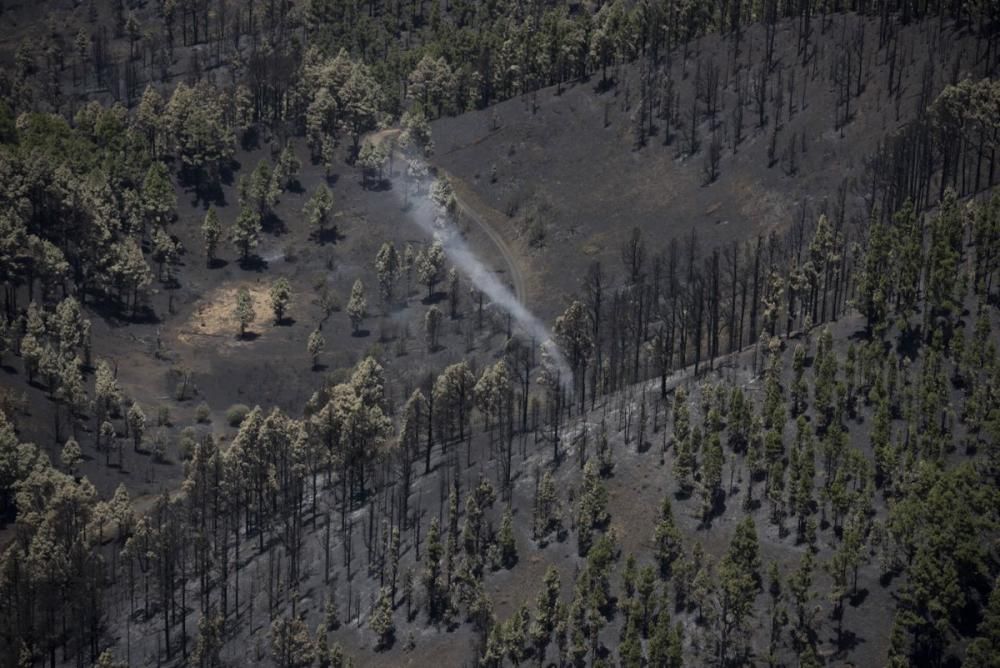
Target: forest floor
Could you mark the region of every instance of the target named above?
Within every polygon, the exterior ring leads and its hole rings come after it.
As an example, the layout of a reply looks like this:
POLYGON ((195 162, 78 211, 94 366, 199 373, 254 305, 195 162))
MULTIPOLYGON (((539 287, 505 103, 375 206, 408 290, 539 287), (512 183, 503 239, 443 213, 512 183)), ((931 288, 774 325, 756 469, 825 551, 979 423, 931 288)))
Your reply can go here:
POLYGON ((599 74, 558 88, 552 87, 432 123, 436 151, 431 160, 470 189, 487 206, 503 215, 493 224, 516 252, 530 285, 529 300, 548 318, 560 313, 577 290, 588 263, 596 260, 613 273, 620 269, 620 247, 635 226, 642 232, 648 256, 666 249, 672 237, 682 244, 694 233, 701 253, 816 220, 821 213, 849 223, 867 219, 871 178, 866 161, 882 140, 913 118, 922 102, 922 79, 929 70, 933 75, 930 99, 974 63, 975 39, 959 32, 940 36, 937 23, 921 23, 901 28, 902 61, 898 96, 887 93, 885 49, 879 49, 877 21, 839 15, 815 31, 816 54, 805 65, 797 52, 793 23, 779 25, 774 70, 769 80, 763 127, 753 104, 744 111, 741 142, 735 142, 736 82, 752 91, 764 37, 761 26, 750 27, 736 53, 731 39, 711 35, 695 41, 686 60, 676 51, 671 69, 674 90, 685 107, 673 110, 669 144, 664 144, 666 124, 653 109, 652 132, 638 149, 633 131, 640 92, 638 63, 607 70, 617 85, 602 86, 599 74), (863 65, 867 83, 850 102, 850 122, 838 128, 838 93, 829 76, 843 30, 849 35, 863 27, 865 35, 863 65), (698 101, 697 152, 690 152, 690 108, 696 86, 703 90, 710 67, 716 67, 722 84, 715 133, 722 146, 717 178, 710 182, 705 171, 714 126, 698 101))
MULTIPOLYGON (((676 451, 665 446, 671 434, 666 412, 677 387, 685 387, 692 410, 692 424, 701 424, 704 417, 694 407, 700 404, 702 391, 711 385, 742 389, 748 397, 759 401, 763 389, 760 377, 754 373, 756 351, 751 348, 716 360, 715 368, 695 377, 691 366, 669 376, 667 403, 661 403, 659 381, 654 379, 597 399, 565 424, 557 458, 551 442, 524 433, 516 438, 511 503, 519 558, 514 568, 487 573, 484 581, 501 621, 525 604, 532 607, 547 568, 554 565, 560 573, 564 601, 586 560, 579 556, 572 521, 574 495, 579 488, 581 456, 591 456, 601 423, 606 424, 615 468, 603 482, 608 490, 610 526, 617 536, 621 559, 636 553, 640 564, 649 563, 654 528, 664 496, 672 498, 675 519, 689 550, 696 541, 715 562, 725 553, 739 519, 746 485, 745 460, 726 449, 724 502, 711 522, 703 522, 698 495, 681 496, 673 473, 676 451), (535 488, 542 471, 552 471, 560 494, 565 535, 538 545, 530 531, 535 488), (641 445, 635 437, 639 406, 645 400, 650 411, 650 429, 641 445), (631 435, 626 441, 624 424, 631 422, 631 435)), ((306 513, 302 581, 297 589, 297 608, 311 630, 322 622, 324 597, 333 596, 340 610, 341 628, 330 635, 362 666, 466 665, 479 640, 469 623, 428 625, 425 611, 417 604, 409 621, 401 604, 396 608, 396 642, 387 650, 373 651, 374 637, 367 624, 378 581, 363 559, 369 511, 361 507, 349 515, 354 534, 353 567, 344 569, 345 544, 335 537, 330 548, 335 572, 329 585, 323 583, 325 510, 333 504, 332 491, 320 489, 317 515, 306 513), (411 634, 415 647, 406 647, 411 634)), ((878 558, 867 556, 858 572, 858 588, 846 607, 839 640, 829 601, 814 600, 819 653, 830 665, 877 666, 885 657, 895 583, 880 581, 878 558)), ((241 624, 223 654, 223 660, 248 665, 270 665, 265 637, 270 621, 266 583, 280 549, 259 556, 253 535, 242 546, 241 618, 252 617, 253 624, 241 624)), ((808 547, 770 521, 769 504, 757 502, 749 513, 756 522, 764 570, 773 560, 785 579, 797 568, 808 547)), ((424 528, 432 517, 447 518, 447 489, 455 478, 449 457, 436 448, 430 475, 417 475, 411 497, 424 528)), ((458 478, 463 495, 485 477, 496 485, 500 467, 484 433, 477 431, 469 444, 453 443, 447 447, 459 460, 458 478)), ((146 623, 137 614, 131 625, 132 665, 154 665, 160 648, 160 625, 155 617, 146 623)), ((694 613, 676 613, 688 639, 684 655, 691 665, 701 665, 710 657, 694 613)), ((831 325, 839 354, 843 355, 849 342, 862 336, 863 319, 850 315, 831 325)), ((850 444, 871 457, 866 424, 867 408, 849 426, 850 444)), ((821 562, 838 541, 825 517, 820 525, 818 547, 821 562)), ((804 337, 794 334, 783 353, 784 385, 791 381, 791 351, 804 337)), ((612 623, 602 632, 601 641, 610 652, 617 646, 619 627, 612 623)), ((404 547, 400 570, 422 568, 412 547, 404 547)), ((814 590, 827 591, 830 578, 820 565, 814 573, 814 590)), ((278 593, 275 616, 287 612, 293 592, 278 593)), ((485 516, 495 530, 504 502, 499 501, 485 516)), ((122 615, 128 602, 121 598, 110 603, 122 615)), ((113 616, 111 627, 122 631, 125 622, 113 616)), ((764 652, 761 637, 756 637, 755 653, 764 652)), ((786 427, 786 439, 793 439, 794 422, 786 427)), ((196 600, 196 583, 192 583, 188 600, 196 600)), ((763 483, 756 483, 756 496, 763 495, 763 483)), ((758 612, 758 624, 765 624, 764 612, 758 612)), ((883 507, 876 518, 885 520, 883 507)))
MULTIPOLYGON (((597 78, 509 100, 493 107, 433 122, 434 165, 451 177, 469 244, 542 320, 550 323, 578 291, 587 264, 596 259, 618 275, 620 245, 635 226, 642 231, 649 255, 696 232, 701 250, 749 240, 826 213, 852 220, 864 216, 865 161, 880 139, 914 117, 920 98, 921 76, 931 56, 961 63, 971 44, 957 35, 942 52, 932 52, 935 26, 928 23, 902 29, 906 55, 900 107, 887 98, 882 85, 869 85, 853 103, 853 119, 841 130, 835 128, 836 91, 825 82, 839 24, 823 30, 815 62, 800 63, 789 24, 784 26, 778 59, 799 84, 780 107, 786 116, 771 160, 771 123, 760 129, 750 113, 743 123, 744 139, 736 144, 728 117, 718 127, 723 146, 718 179, 705 178, 705 152, 711 136, 710 121, 695 122, 702 149, 688 154, 681 120, 665 145, 662 123, 637 151, 632 130, 639 68, 622 67, 619 85, 603 91, 597 78)), ((374 354, 387 369, 389 404, 397 404, 448 364, 468 358, 475 370, 496 358, 504 343, 503 324, 494 320, 478 331, 465 291, 461 316, 446 323, 440 351, 427 353, 422 338, 424 314, 443 294, 426 296, 414 281, 398 305, 380 305, 373 262, 383 241, 424 247, 430 239, 403 211, 392 178, 378 188, 364 187, 359 171, 340 162, 331 175, 312 162, 302 141, 293 142, 301 161, 300 188, 283 194, 252 266, 241 266, 232 247, 222 248, 222 262, 207 266, 199 230, 209 203, 178 186, 177 219, 169 229, 184 246, 179 288, 156 285, 150 301, 156 320, 137 322, 91 308, 95 359, 111 359, 126 394, 144 406, 153 431, 162 430, 170 444, 165 464, 125 444, 121 466, 93 448, 94 424, 83 424, 79 435, 87 459, 80 469, 105 497, 124 482, 140 511, 164 490, 177 490, 184 474, 177 443, 184 426, 213 434, 225 445, 237 432, 224 417, 232 404, 276 406, 297 417, 312 393, 327 382, 342 380, 364 355, 374 354), (310 195, 324 179, 334 192, 338 233, 330 242, 314 239, 301 210, 310 195), (318 303, 321 291, 330 290, 342 305, 359 277, 367 288, 370 315, 356 336, 343 309, 325 318, 318 303), (286 322, 278 325, 270 318, 267 290, 282 275, 291 282, 295 297, 286 322), (248 337, 237 338, 234 295, 241 286, 251 290, 257 313, 248 337), (319 327, 328 341, 319 369, 313 370, 305 341, 319 327), (210 422, 197 425, 194 412, 201 402, 209 404, 210 422), (189 372, 191 385, 187 398, 178 399, 177 383, 189 372), (160 407, 170 416, 156 425, 160 407)), ((520 438, 512 504, 520 559, 514 569, 487 576, 500 620, 536 595, 547 565, 558 566, 566 594, 581 563, 573 538, 537 549, 528 536, 537 472, 552 465, 552 445, 523 434, 520 438)), ((647 551, 661 498, 675 489, 670 456, 661 456, 662 429, 640 448, 609 428, 617 463, 607 482, 612 520, 624 553, 647 551)), ((348 621, 336 635, 363 665, 462 665, 476 639, 467 623, 449 631, 426 627, 422 612, 406 623, 397 612, 397 643, 386 653, 373 653, 371 632, 348 621), (405 652, 403 639, 413 630, 417 649, 405 652)), ((828 615, 821 624, 821 652, 837 665, 877 666, 884 658, 893 588, 879 585, 876 559, 859 571, 860 587, 844 622, 848 644, 836 647, 828 615)), ((359 605, 358 621, 365 622, 373 582, 357 572, 330 586, 322 584, 318 521, 307 541, 307 579, 300 589, 300 606, 315 629, 325 591, 359 605)), ((19 361, 0 372, 0 384, 24 396, 24 410, 15 416, 23 439, 37 442, 58 462, 54 406, 41 387, 28 385, 19 361)), ((758 61, 762 35, 752 28, 739 52, 714 36, 697 41, 688 60, 674 59, 673 74, 686 102, 708 62, 731 74, 739 61, 758 61)), ((579 436, 604 420, 617 425, 650 384, 607 397, 569 426, 557 472, 560 491, 579 486, 579 436)), ((728 543, 737 513, 727 513, 706 528, 697 515, 697 499, 678 502, 674 510, 687 540, 697 540, 717 559, 728 543)), ((255 617, 227 647, 228 659, 252 666, 266 661, 267 602, 258 588, 258 598, 241 612, 255 617)), ((766 507, 755 510, 764 561, 776 560, 787 575, 806 549, 768 523, 766 507)), ((159 664, 157 623, 127 622, 120 599, 111 626, 119 634, 130 627, 133 666, 159 664)), ((414 490, 426 519, 441 514, 446 466, 436 458, 434 475, 419 476, 414 490)), ((483 435, 476 433, 470 462, 462 455, 463 490, 497 472, 483 435)), ((751 350, 708 377, 755 392, 760 384, 751 372, 751 350)), ((225 230, 234 222, 238 209, 235 178, 215 204, 225 230)), ((273 157, 268 137, 259 146, 237 153, 238 174, 248 174, 259 159, 273 157)), ((741 475, 738 462, 726 463, 727 503, 738 504, 741 475)), ((243 566, 260 583, 268 566, 247 546, 243 566)), ((870 21, 866 69, 882 68, 874 26, 870 21)), ((837 342, 856 335, 861 323, 853 316, 834 325, 837 342)), ((935 94, 956 68, 940 67, 934 78, 935 94)), ((856 429, 851 444, 866 448, 864 430, 856 429)), ((689 375, 677 374, 671 384, 690 383, 689 375)), ((832 530, 824 527, 820 541, 832 542, 832 530)), ((603 642, 613 648, 612 626, 603 642)), ((363 526, 366 510, 353 517, 363 526)))

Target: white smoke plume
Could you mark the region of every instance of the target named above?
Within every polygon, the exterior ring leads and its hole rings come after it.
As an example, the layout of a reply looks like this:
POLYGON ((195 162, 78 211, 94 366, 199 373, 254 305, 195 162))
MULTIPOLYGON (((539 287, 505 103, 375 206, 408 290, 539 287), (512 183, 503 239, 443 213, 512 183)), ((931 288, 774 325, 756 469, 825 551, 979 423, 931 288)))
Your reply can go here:
MULTIPOLYGON (((542 350, 542 364, 548 366, 550 373, 567 391, 572 392, 573 376, 571 368, 548 327, 518 299, 511 289, 484 263, 468 245, 454 224, 450 222, 444 209, 430 197, 424 188, 412 188, 407 199, 407 216, 427 234, 439 241, 450 262, 472 282, 493 304, 507 312, 526 336, 539 343, 542 350)), ((411 174, 423 172, 425 168, 421 165, 411 170, 411 174)), ((394 187, 393 192, 402 200, 404 193, 394 187)))

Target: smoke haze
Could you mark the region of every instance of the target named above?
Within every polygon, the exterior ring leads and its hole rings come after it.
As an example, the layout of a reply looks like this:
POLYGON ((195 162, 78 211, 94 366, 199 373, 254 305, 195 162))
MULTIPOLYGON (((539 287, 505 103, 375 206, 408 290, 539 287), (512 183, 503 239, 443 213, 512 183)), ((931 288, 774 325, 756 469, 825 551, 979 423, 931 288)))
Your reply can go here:
POLYGON ((487 266, 467 244, 453 223, 449 222, 443 210, 422 189, 417 193, 410 193, 407 216, 429 235, 439 241, 448 259, 461 272, 494 304, 508 313, 524 334, 540 344, 543 352, 543 363, 548 363, 558 372, 561 385, 572 388, 573 374, 564 356, 556 343, 549 328, 522 303, 508 286, 497 277, 494 271, 487 266))

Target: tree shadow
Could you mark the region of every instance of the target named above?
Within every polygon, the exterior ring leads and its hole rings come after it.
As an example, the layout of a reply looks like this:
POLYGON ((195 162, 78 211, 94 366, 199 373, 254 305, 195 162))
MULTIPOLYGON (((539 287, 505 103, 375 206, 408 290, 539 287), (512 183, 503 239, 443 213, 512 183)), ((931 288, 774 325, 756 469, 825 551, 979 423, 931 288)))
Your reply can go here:
POLYGON ((922 345, 922 328, 919 324, 909 327, 907 327, 900 331, 896 343, 896 351, 898 355, 907 357, 911 360, 915 360, 922 345))
POLYGON ((596 653, 597 656, 606 666, 608 661, 611 656, 611 651, 602 641, 598 641, 598 645, 596 653))
POLYGON ((249 151, 260 148, 260 135, 259 130, 255 127, 251 127, 244 132, 240 140, 240 145, 244 150, 249 151))
POLYGON ((340 233, 338 228, 335 225, 334 227, 322 230, 323 231, 314 231, 310 234, 310 238, 318 242, 322 245, 328 244, 336 244, 345 237, 340 233))
POLYGON ((437 304, 443 301, 447 296, 445 292, 441 291, 436 291, 424 297, 421 301, 424 305, 430 305, 437 304))
POLYGON ((370 334, 370 330, 364 328, 360 328, 352 332, 352 337, 357 338, 367 338, 370 334))
POLYGON ((593 90, 597 94, 602 94, 612 89, 615 85, 615 80, 612 78, 601 78, 595 85, 593 90))
POLYGON ((242 164, 236 158, 231 158, 220 166, 219 180, 223 185, 232 186, 235 181, 235 175, 236 171, 242 168, 242 164))
POLYGON ((276 320, 273 326, 282 327, 288 327, 293 325, 297 322, 294 318, 286 316, 276 320))
POLYGON ((850 595, 848 599, 849 603, 852 607, 858 607, 864 603, 870 593, 867 588, 862 588, 850 595))
POLYGON ((207 262, 207 267, 212 270, 219 269, 226 267, 229 263, 228 261, 220 258, 215 258, 207 262))
POLYGON ((390 179, 386 178, 379 179, 373 179, 369 181, 367 186, 363 185, 364 190, 376 192, 382 192, 391 191, 393 187, 390 179))
POLYGON ((106 322, 114 326, 125 326, 131 324, 159 324, 161 320, 150 306, 144 305, 131 309, 123 305, 119 300, 113 299, 105 295, 95 295, 88 302, 89 307, 106 322))
POLYGON ((236 336, 237 340, 250 342, 255 340, 259 338, 260 334, 254 331, 247 330, 241 335, 236 336))
POLYGON ((278 236, 287 232, 287 227, 282 219, 272 211, 262 218, 261 225, 262 230, 273 235, 278 236))
POLYGON ((32 388, 46 393, 47 397, 50 401, 54 399, 48 396, 49 388, 40 371, 36 371, 35 377, 28 380, 28 386, 32 388))
POLYGON ((204 169, 183 166, 178 173, 178 183, 194 196, 190 206, 206 209, 213 204, 217 206, 225 206, 226 201, 222 186, 224 182, 229 183, 232 178, 232 165, 222 165, 218 178, 209 178, 204 169))
POLYGON ((873 337, 872 333, 868 332, 866 328, 862 327, 847 336, 848 341, 867 342, 871 341, 873 337))
POLYGON ((859 636, 851 630, 843 629, 838 635, 831 639, 837 647, 838 653, 845 653, 853 650, 865 641, 864 637, 859 636))
POLYGON ((263 272, 268 268, 268 262, 262 257, 256 254, 253 254, 239 260, 239 265, 243 270, 263 272))

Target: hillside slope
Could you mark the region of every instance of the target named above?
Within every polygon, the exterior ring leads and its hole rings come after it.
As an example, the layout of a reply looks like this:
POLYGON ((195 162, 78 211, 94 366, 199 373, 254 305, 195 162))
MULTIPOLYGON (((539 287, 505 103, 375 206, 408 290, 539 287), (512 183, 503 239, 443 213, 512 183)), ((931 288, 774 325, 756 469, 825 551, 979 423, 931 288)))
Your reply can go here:
POLYGON ((865 220, 870 213, 873 175, 867 167, 880 143, 922 114, 946 84, 982 75, 976 37, 934 21, 899 27, 898 39, 880 43, 878 20, 846 14, 815 24, 812 45, 803 53, 796 22, 778 24, 771 67, 765 68, 765 27, 751 26, 738 43, 732 37, 706 36, 671 54, 665 67, 654 70, 639 62, 608 70, 609 84, 602 84, 600 73, 566 86, 548 88, 480 110, 438 120, 432 125, 436 151, 432 159, 509 220, 502 230, 528 260, 532 300, 540 302, 546 314, 556 315, 577 290, 588 263, 595 260, 614 270, 621 263, 620 248, 635 226, 642 231, 649 255, 666 250, 670 240, 697 235, 700 251, 812 226, 823 212, 838 226, 865 220), (641 99, 652 109, 642 143, 636 143, 641 99), (713 140, 718 140, 719 161, 714 180, 707 173, 713 140), (852 54, 848 84, 846 70, 845 53, 852 54), (697 139, 692 152, 692 116, 697 139), (844 85, 850 88, 846 106, 844 85))

